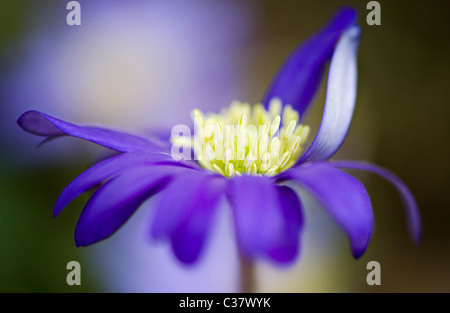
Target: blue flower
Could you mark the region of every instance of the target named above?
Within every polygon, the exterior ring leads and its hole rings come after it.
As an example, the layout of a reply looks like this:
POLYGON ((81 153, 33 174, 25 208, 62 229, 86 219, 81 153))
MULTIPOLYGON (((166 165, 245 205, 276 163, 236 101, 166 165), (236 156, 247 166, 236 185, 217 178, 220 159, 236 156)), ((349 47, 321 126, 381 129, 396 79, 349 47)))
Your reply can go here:
POLYGON ((345 7, 335 15, 326 26, 295 50, 275 77, 260 105, 251 106, 245 103, 235 102, 219 114, 204 114, 196 109, 192 113, 197 132, 193 140, 187 141, 183 138, 173 138, 173 142, 187 144, 193 148, 198 161, 177 158, 170 154, 170 143, 100 127, 73 124, 37 111, 28 111, 19 118, 18 123, 25 131, 49 138, 66 135, 81 138, 120 152, 119 154, 96 164, 73 180, 61 193, 54 210, 55 218, 68 203, 92 187, 98 187, 83 210, 75 230, 76 246, 86 246, 107 238, 120 228, 145 200, 161 192, 150 233, 156 238, 169 240, 178 259, 187 264, 197 260, 207 239, 220 203, 225 197, 230 203, 239 249, 247 258, 264 258, 279 263, 291 263, 298 254, 300 236, 304 227, 302 202, 289 184, 297 184, 314 196, 348 235, 353 256, 358 259, 365 251, 371 236, 373 224, 373 213, 370 198, 364 186, 355 178, 341 170, 347 168, 373 172, 391 182, 397 189, 405 204, 411 235, 415 241, 419 241, 421 234, 420 218, 417 205, 411 192, 399 178, 387 170, 365 162, 345 161, 329 161, 342 144, 350 126, 356 98, 357 76, 356 61, 361 29, 356 25, 356 11, 345 7), (326 99, 322 122, 312 143, 304 153, 302 148, 310 128, 300 122, 319 86, 325 66, 331 58, 326 99), (237 125, 234 133, 228 132, 227 125, 237 125), (250 126, 259 127, 259 132, 248 132, 250 126), (215 131, 207 131, 209 125, 215 131))

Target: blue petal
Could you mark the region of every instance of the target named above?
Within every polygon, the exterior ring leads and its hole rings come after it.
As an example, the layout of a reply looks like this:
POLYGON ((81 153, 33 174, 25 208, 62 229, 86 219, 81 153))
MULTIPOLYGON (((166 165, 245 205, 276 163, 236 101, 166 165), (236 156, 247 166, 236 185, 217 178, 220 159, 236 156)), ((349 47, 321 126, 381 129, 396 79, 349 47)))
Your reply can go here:
POLYGON ((343 31, 356 22, 357 13, 351 8, 345 8, 338 11, 321 31, 311 37, 293 52, 276 75, 266 93, 263 99, 263 103, 267 106, 272 98, 280 98, 284 104, 291 104, 302 116, 307 109, 319 86, 324 70, 325 65, 331 57, 335 48, 336 43, 343 31))
POLYGON ((248 257, 264 257, 279 263, 287 263, 293 261, 298 253, 300 233, 303 225, 303 221, 301 205, 295 193, 290 188, 282 186, 275 186, 271 178, 244 175, 231 180, 228 190, 228 196, 232 205, 238 242, 242 253, 248 257))
POLYGON ((137 166, 141 166, 145 164, 149 165, 157 163, 163 163, 177 165, 185 165, 186 163, 182 161, 175 161, 170 155, 162 153, 140 152, 133 153, 123 153, 100 162, 96 164, 75 178, 63 191, 60 195, 55 206, 53 216, 57 217, 64 207, 77 197, 89 189, 122 172, 137 166))
POLYGON ((311 193, 324 207, 330 215, 347 233, 349 237, 352 251, 355 258, 360 257, 365 251, 370 239, 373 223, 373 213, 370 199, 364 187, 357 179, 346 173, 333 167, 326 163, 313 163, 313 164, 297 167, 280 175, 284 179, 290 179, 299 184, 311 193))
POLYGON ((198 258, 201 252, 208 234, 210 232, 215 214, 221 199, 224 195, 226 180, 223 176, 212 175, 204 171, 197 171, 180 176, 171 183, 164 192, 157 205, 151 231, 154 238, 165 238, 170 239, 174 253, 181 262, 188 264, 195 262, 198 258))
POLYGON ((106 147, 121 152, 150 151, 159 152, 166 148, 163 144, 156 140, 152 140, 132 134, 130 134, 119 131, 97 127, 87 126, 82 126, 67 122, 37 111, 28 111, 18 118, 18 124, 26 131, 39 136, 46 136, 47 140, 57 136, 67 135, 87 140, 106 147))
POLYGON ((360 27, 354 26, 344 32, 339 41, 331 61, 329 73, 326 98, 323 116, 321 124, 317 134, 308 150, 301 158, 299 162, 328 160, 341 146, 347 134, 351 122, 356 99, 357 79, 357 50, 360 38, 360 27))
POLYGON ((152 166, 140 167, 129 170, 108 182, 99 188, 90 199, 83 210, 76 227, 75 234, 75 241, 77 246, 86 246, 106 238, 115 232, 118 228, 122 226, 141 204, 147 199, 162 189, 169 181, 173 177, 191 169, 180 167, 164 165, 154 165, 152 166))
POLYGON ((400 195, 404 205, 408 223, 409 233, 415 243, 419 243, 422 238, 422 230, 420 214, 417 203, 412 193, 402 180, 390 171, 381 167, 366 162, 346 161, 336 161, 329 164, 338 168, 343 168, 363 170, 372 172, 382 177, 391 183, 396 188, 400 195))

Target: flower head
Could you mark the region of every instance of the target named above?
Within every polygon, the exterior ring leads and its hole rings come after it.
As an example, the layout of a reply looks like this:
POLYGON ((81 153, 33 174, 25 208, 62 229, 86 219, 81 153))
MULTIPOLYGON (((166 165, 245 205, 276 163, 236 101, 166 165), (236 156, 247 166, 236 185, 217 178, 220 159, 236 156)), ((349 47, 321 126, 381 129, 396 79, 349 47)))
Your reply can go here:
POLYGON ((411 233, 415 240, 419 240, 421 234, 420 219, 416 202, 406 185, 391 172, 371 164, 351 161, 328 161, 340 147, 348 131, 355 105, 357 76, 356 58, 360 35, 354 10, 346 8, 339 11, 325 27, 294 51, 274 79, 261 103, 254 106, 236 101, 218 114, 205 114, 195 109, 192 114, 196 130, 193 140, 182 137, 172 137, 174 145, 193 148, 196 161, 170 155, 170 145, 153 139, 99 127, 76 125, 36 111, 25 112, 18 120, 19 125, 26 131, 49 138, 68 135, 91 141, 122 153, 96 164, 73 180, 62 192, 55 206, 54 214, 55 218, 69 202, 92 187, 100 185, 84 207, 75 231, 75 241, 78 246, 85 246, 106 238, 120 228, 142 203, 157 193, 162 193, 156 207, 151 233, 156 238, 169 240, 178 259, 185 263, 195 262, 202 251, 220 202, 225 198, 229 201, 233 217, 238 245, 243 254, 251 258, 264 258, 280 263, 292 262, 298 254, 300 237, 303 229, 303 209, 301 199, 286 182, 297 184, 315 197, 348 235, 353 256, 357 259, 365 252, 372 232, 373 216, 370 198, 364 187, 357 179, 340 169, 351 168, 374 172, 388 180, 396 187, 404 201, 411 233), (301 121, 320 83, 324 67, 331 58, 326 99, 322 122, 311 145, 304 152, 303 146, 310 130, 301 121))

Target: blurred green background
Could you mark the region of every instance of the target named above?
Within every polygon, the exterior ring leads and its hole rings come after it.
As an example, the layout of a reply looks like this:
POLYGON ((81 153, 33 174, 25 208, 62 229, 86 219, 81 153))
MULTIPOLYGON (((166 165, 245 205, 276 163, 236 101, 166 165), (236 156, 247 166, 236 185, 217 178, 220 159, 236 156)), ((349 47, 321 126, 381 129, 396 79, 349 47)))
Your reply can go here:
MULTIPOLYGON (((321 264, 326 275, 327 287, 311 285, 310 289, 297 286, 292 278, 280 287, 260 286, 259 291, 444 292, 450 292, 450 226, 450 202, 447 193, 450 170, 449 120, 450 110, 448 96, 450 64, 449 17, 450 2, 381 1, 381 26, 369 26, 366 22, 366 1, 259 1, 247 2, 253 21, 251 33, 227 51, 234 55, 244 86, 236 97, 254 103, 258 101, 272 76, 296 45, 318 29, 338 7, 345 4, 353 6, 358 12, 363 35, 359 52, 358 97, 352 126, 345 142, 335 159, 367 160, 390 169, 405 181, 416 197, 422 214, 424 240, 420 246, 414 246, 408 236, 401 201, 393 188, 384 181, 371 175, 356 175, 367 187, 373 203, 376 220, 375 231, 366 254, 356 261, 352 258, 345 239, 339 242, 343 249, 334 249, 321 264), (382 286, 366 285, 366 264, 373 259, 381 263, 382 286)), ((7 122, 3 119, 0 163, 0 292, 87 292, 104 290, 89 266, 83 267, 82 285, 73 287, 66 285, 66 262, 83 259, 82 250, 75 247, 72 235, 86 196, 79 197, 57 221, 52 218, 52 208, 59 194, 68 182, 93 162, 91 150, 85 157, 72 158, 69 162, 33 162, 47 146, 36 149, 27 140, 20 149, 22 139, 32 135, 21 134, 11 143, 11 137, 20 131, 14 120, 7 122)), ((41 32, 51 32, 56 27, 65 28, 65 1, 19 1, 5 0, 0 2, 0 87, 3 91, 10 76, 18 66, 22 66, 27 47, 26 42, 41 27, 41 32)), ((325 81, 306 122, 316 131, 320 121, 325 95, 325 81)), ((19 104, 9 101, 4 93, 0 96, 1 113, 5 118, 9 109, 19 104)), ((71 139, 62 139, 49 144, 58 149, 74 143, 71 139)), ((83 144, 78 152, 89 148, 83 144)), ((81 0, 83 15, 86 8, 81 0)))

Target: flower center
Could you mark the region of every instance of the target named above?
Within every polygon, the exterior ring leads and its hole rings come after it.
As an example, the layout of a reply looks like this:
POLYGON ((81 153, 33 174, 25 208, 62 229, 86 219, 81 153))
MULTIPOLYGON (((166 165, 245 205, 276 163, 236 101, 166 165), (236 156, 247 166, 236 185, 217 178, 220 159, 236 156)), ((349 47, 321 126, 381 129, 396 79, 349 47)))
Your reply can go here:
POLYGON ((205 115, 200 110, 192 110, 192 116, 195 126, 195 133, 192 145, 194 150, 195 156, 201 166, 207 169, 214 171, 227 177, 244 174, 273 176, 293 166, 299 159, 303 144, 308 136, 309 126, 299 124, 299 114, 291 106, 286 105, 281 116, 282 102, 278 99, 273 99, 270 103, 268 111, 261 104, 257 104, 252 107, 247 103, 242 103, 234 100, 228 108, 221 110, 220 114, 209 113, 205 115))

